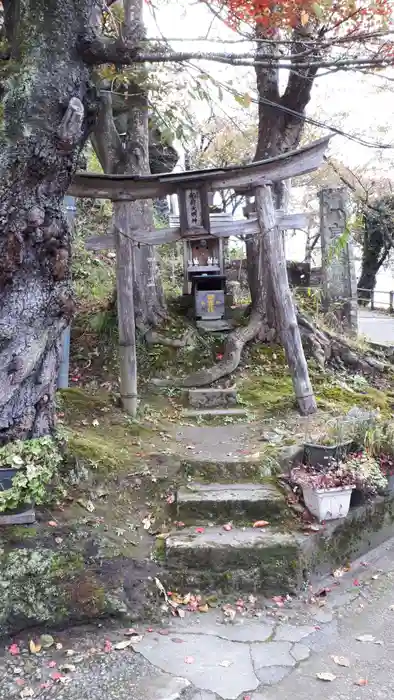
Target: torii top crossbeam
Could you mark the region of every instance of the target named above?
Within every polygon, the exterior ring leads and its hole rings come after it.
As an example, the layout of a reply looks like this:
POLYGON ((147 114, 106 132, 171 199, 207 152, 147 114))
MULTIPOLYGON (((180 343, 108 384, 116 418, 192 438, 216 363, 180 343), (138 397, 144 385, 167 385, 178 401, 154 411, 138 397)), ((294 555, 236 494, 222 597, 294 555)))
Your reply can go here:
POLYGON ((210 191, 241 188, 246 191, 264 185, 292 178, 315 170, 322 164, 324 153, 331 137, 324 137, 300 149, 264 160, 241 166, 230 166, 218 169, 211 169, 145 176, 80 173, 75 175, 68 191, 70 195, 87 198, 98 198, 114 200, 134 200, 158 198, 184 190, 204 189, 210 191))

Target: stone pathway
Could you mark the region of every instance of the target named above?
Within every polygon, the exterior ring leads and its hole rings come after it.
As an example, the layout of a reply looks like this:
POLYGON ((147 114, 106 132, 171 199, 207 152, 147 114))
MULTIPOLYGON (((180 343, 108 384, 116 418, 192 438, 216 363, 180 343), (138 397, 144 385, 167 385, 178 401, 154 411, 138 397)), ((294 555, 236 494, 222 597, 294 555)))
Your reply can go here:
POLYGON ((287 700, 291 697, 301 700, 319 695, 328 700, 355 700, 392 697, 394 689, 392 654, 394 642, 394 538, 370 553, 365 561, 356 561, 349 571, 339 570, 336 575, 314 583, 312 588, 295 600, 274 599, 262 604, 250 596, 207 613, 187 612, 185 618, 165 618, 159 627, 140 626, 136 630, 139 636, 128 648, 116 650, 116 643, 129 639, 124 629, 108 626, 97 629, 77 629, 55 635, 55 641, 63 646, 33 655, 26 650, 29 637, 13 640, 19 653, 13 657, 7 650, 0 660, 0 700, 31 697, 46 700, 142 700, 287 700), (316 676, 320 673, 332 673, 332 682, 325 683, 316 676), (338 665, 332 657, 343 657, 338 665))

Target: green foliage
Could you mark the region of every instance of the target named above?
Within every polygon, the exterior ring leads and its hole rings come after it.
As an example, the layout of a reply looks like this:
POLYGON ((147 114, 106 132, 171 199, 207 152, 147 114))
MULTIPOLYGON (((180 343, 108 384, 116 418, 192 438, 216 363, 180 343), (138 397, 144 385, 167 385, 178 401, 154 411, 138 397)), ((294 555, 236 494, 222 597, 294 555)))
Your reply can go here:
POLYGON ((31 503, 42 504, 48 500, 48 485, 52 480, 62 460, 58 444, 49 436, 35 439, 10 443, 0 449, 0 469, 12 468, 18 470, 12 481, 12 488, 0 492, 0 512, 16 508, 22 505, 31 503))

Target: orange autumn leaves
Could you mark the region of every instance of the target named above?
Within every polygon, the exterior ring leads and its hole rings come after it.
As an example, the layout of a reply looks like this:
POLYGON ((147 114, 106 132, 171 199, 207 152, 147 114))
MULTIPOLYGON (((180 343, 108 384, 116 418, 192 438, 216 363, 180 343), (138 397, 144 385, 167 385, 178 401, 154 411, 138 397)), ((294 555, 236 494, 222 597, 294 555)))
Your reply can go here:
POLYGON ((242 23, 261 24, 265 29, 292 28, 301 24, 305 26, 310 22, 320 25, 324 24, 327 29, 333 28, 342 35, 345 27, 345 33, 360 31, 372 31, 382 27, 391 19, 393 8, 393 0, 339 0, 333 3, 326 0, 285 0, 281 2, 274 0, 214 0, 214 4, 227 13, 227 23, 236 30, 242 23))

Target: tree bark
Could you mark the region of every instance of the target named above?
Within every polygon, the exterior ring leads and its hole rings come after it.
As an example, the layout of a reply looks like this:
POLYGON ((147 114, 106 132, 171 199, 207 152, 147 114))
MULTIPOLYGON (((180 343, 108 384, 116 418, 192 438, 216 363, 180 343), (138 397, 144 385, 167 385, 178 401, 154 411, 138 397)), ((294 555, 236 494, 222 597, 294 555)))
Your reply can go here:
POLYGON ((70 231, 61 208, 63 198, 77 165, 78 157, 94 117, 95 103, 89 80, 89 72, 76 48, 77 37, 84 33, 89 25, 92 1, 83 0, 77 3, 72 0, 9 0, 4 4, 7 35, 11 40, 11 59, 13 63, 13 74, 7 85, 4 106, 4 128, 0 159, 0 443, 48 434, 54 429, 54 397, 59 359, 61 333, 68 324, 73 313, 74 305, 70 281, 70 231))

